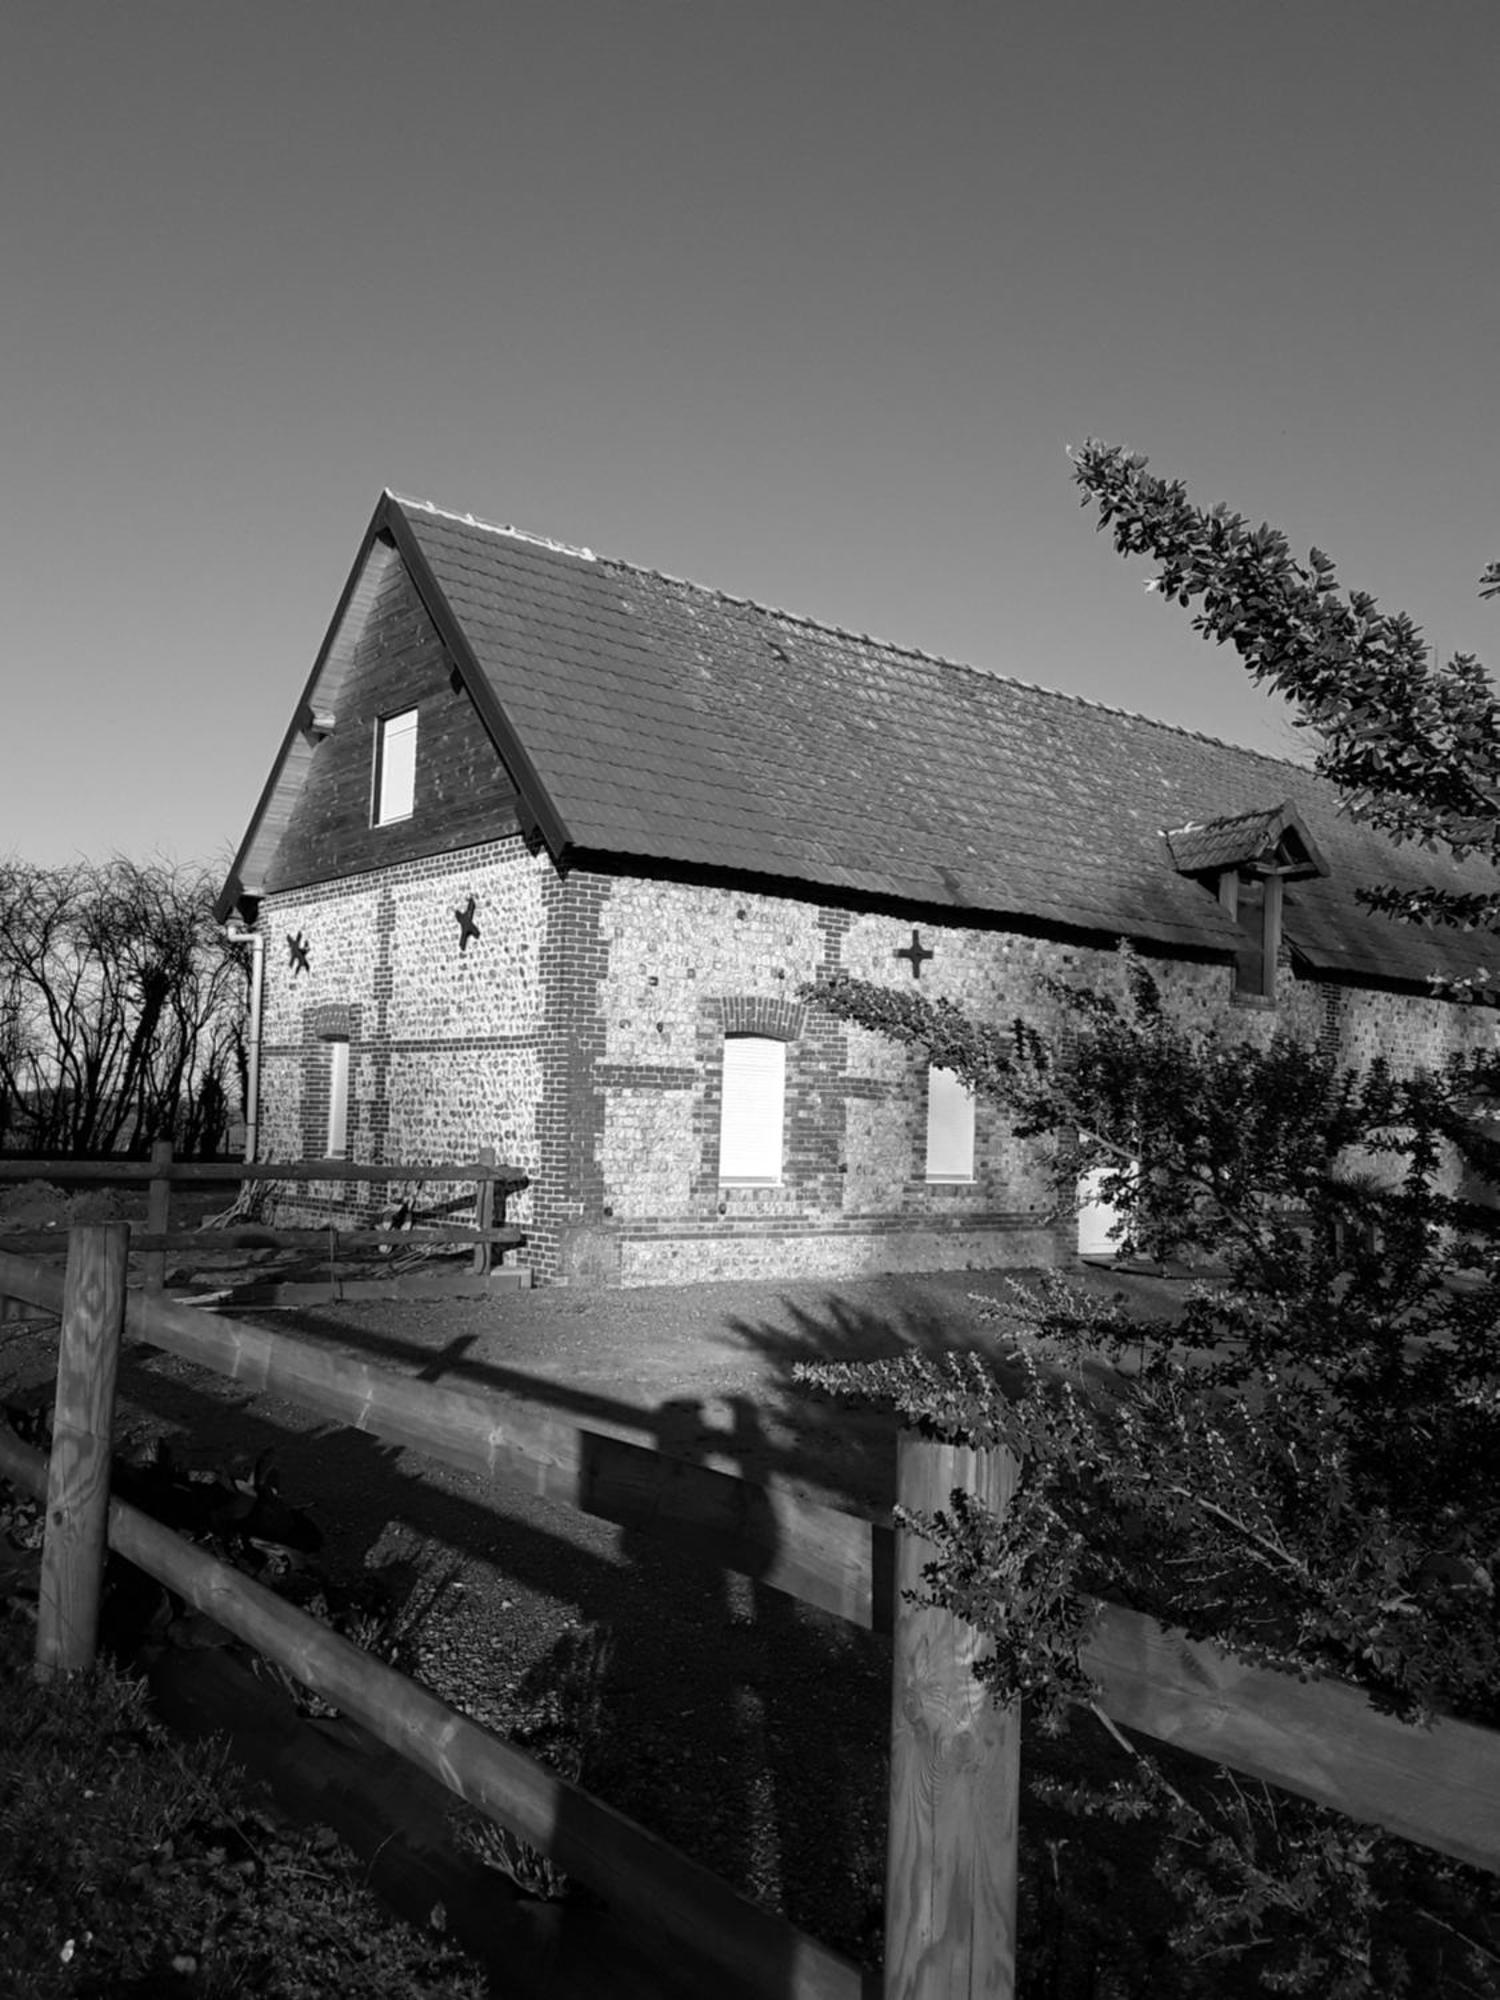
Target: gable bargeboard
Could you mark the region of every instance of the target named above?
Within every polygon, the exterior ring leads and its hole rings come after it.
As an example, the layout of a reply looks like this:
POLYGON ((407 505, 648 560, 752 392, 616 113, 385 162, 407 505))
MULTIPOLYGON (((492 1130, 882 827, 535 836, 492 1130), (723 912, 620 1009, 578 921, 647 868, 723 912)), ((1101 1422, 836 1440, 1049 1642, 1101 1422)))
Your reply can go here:
MULTIPOLYGON (((927 1078, 912 1058, 803 1006, 801 985, 833 966, 922 989, 998 1019, 1039 1008, 1039 975, 1058 972, 1105 988, 1119 976, 1112 943, 1124 935, 1155 956, 1174 1009, 1260 1038, 1282 1025, 1357 1057, 1384 1052, 1404 1062, 1490 1041, 1491 1010, 1450 1006, 1422 990, 1444 946, 1362 912, 1353 886, 1427 869, 1340 816, 1325 787, 1295 766, 388 497, 381 502, 226 890, 268 933, 261 1152, 272 1159, 322 1151, 331 1040, 349 1041, 349 1152, 372 1161, 462 1157, 488 1143, 533 1178, 511 1213, 530 1237, 522 1258, 539 1278, 617 1282, 1051 1262, 1071 1252, 1071 1220, 1054 1216, 1042 1163, 990 1106, 977 1109, 970 1176, 926 1177, 927 1078), (1245 835, 1245 826, 1296 830, 1274 1004, 1250 1006, 1234 989, 1242 929, 1197 863, 1245 835), (781 1174, 752 1184, 720 1176, 727 1034, 786 1044, 781 1174), (374 736, 381 716, 418 709, 416 792, 408 819, 372 825, 374 736)), ((361 1197, 329 1187, 318 1213, 351 1212, 361 1197)))

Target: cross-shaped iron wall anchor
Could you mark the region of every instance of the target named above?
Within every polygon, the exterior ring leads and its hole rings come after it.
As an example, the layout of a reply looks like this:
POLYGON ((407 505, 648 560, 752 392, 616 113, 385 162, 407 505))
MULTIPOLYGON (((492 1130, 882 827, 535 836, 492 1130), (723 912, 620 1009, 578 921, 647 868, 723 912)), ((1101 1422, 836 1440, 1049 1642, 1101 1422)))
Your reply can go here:
POLYGON ((466 907, 454 909, 454 915, 460 927, 459 948, 461 956, 466 951, 469 941, 480 936, 479 928, 474 918, 476 899, 470 894, 466 907))
POLYGON ((289 963, 293 979, 309 969, 309 944, 300 930, 295 937, 288 933, 286 939, 289 951, 289 963))
POLYGON ((898 948, 893 955, 910 960, 913 978, 919 980, 923 962, 934 957, 936 953, 922 945, 918 931, 913 929, 910 947, 898 948))

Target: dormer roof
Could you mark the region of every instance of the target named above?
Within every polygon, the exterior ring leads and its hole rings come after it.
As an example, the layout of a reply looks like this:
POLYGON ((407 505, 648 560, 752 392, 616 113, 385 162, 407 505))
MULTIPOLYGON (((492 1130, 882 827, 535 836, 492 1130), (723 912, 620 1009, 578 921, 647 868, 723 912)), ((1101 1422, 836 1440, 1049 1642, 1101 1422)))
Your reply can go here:
POLYGON ((1165 836, 1176 868, 1181 874, 1208 877, 1236 868, 1279 875, 1286 882, 1329 875, 1329 866, 1294 805, 1288 799, 1275 806, 1169 829, 1165 836))

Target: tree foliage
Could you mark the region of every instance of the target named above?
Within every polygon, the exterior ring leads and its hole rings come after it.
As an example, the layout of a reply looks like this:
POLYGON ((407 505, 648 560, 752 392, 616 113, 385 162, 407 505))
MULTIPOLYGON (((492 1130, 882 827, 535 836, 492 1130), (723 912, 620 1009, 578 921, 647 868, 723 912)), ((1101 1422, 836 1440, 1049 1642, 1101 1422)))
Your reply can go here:
MULTIPOLYGON (((1222 502, 1205 511, 1191 503, 1183 483, 1151 474, 1147 458, 1092 440, 1075 454, 1075 477, 1122 556, 1148 555, 1159 567, 1151 586, 1168 602, 1193 612, 1192 626, 1207 638, 1234 646, 1254 680, 1289 700, 1317 739, 1317 769, 1343 791, 1352 809, 1396 839, 1500 863, 1500 704, 1482 662, 1466 652, 1438 661, 1409 615, 1383 612, 1368 592, 1340 590, 1334 560, 1315 547, 1299 562, 1280 530, 1252 526, 1222 502)), ((1500 893, 1440 887, 1409 893, 1374 885, 1362 891, 1373 906, 1410 921, 1488 929, 1500 915, 1500 893)), ((1481 596, 1500 596, 1500 564, 1491 565, 1480 581, 1481 596)))
MULTIPOLYGON (((1003 1038, 951 1007, 836 975, 813 990, 840 1017, 884 1032, 975 1082, 1023 1134, 1050 1138, 1060 1207, 1070 1208, 1079 1176, 1096 1170, 1124 1222, 1122 1252, 1213 1261, 1215 1279, 1195 1285, 1171 1320, 1129 1316, 1056 1280, 1022 1291, 1010 1318, 1020 1337, 1004 1380, 969 1358, 877 1368, 860 1379, 905 1410, 957 1433, 1002 1435, 1024 1458, 1020 1497, 994 1542, 969 1519, 980 1573, 1007 1548, 1055 1607, 1068 1591, 1103 1593, 1283 1668, 1340 1673, 1409 1714, 1441 1707, 1500 1722, 1500 1642, 1490 1561, 1500 1538, 1500 1498, 1491 1475, 1500 1441, 1500 1241, 1475 1185, 1496 1168, 1496 1144, 1468 1114, 1500 1086, 1500 1057, 1478 1053, 1408 1077, 1379 1062, 1357 1071, 1281 1035, 1263 1049, 1179 1024, 1147 967, 1125 950, 1116 994, 1043 981, 1038 1006, 1063 1025, 1048 1035, 1018 1018, 1003 1038)), ((1034 1661, 1019 1628, 1010 1634, 1019 1681, 1038 1694, 1059 1651, 1041 1619, 1034 1661)))
MULTIPOLYGON (((1143 962, 1122 948, 1114 991, 1041 981, 1032 1020, 974 1024, 954 1006, 835 974, 810 990, 827 1009, 962 1074, 1024 1134, 1050 1145, 1060 1208, 1071 1209, 1079 1175, 1097 1170, 1124 1220, 1123 1252, 1213 1261, 1176 1315, 1151 1318, 1052 1278, 1012 1290, 997 1362, 969 1354, 804 1370, 819 1385, 881 1402, 951 1438, 1008 1445, 1020 1461, 1015 1496, 1001 1519, 961 1495, 918 1525, 934 1545, 925 1580, 932 1599, 977 1624, 994 1642, 981 1677, 1054 1728, 1097 1698, 1078 1658, 1099 1598, 1126 1604, 1262 1666, 1356 1682, 1379 1704, 1417 1722, 1439 1710, 1500 1726, 1500 1631, 1493 1565, 1500 1540, 1500 1244, 1474 1188, 1496 1169, 1495 1144, 1468 1114, 1500 1084, 1496 1057, 1477 1054, 1415 1076, 1346 1068, 1284 1036, 1261 1048, 1181 1025, 1143 962)), ((1070 1788, 1070 1810, 1086 1819, 1141 1820, 1155 1831, 1158 1874, 1177 1902, 1173 1949, 1216 1965, 1212 1983, 1153 1987, 1187 1993, 1222 1990, 1222 1953, 1276 1991, 1361 1995, 1425 1990, 1388 1934, 1390 1906, 1452 1914, 1454 1869, 1316 1809, 1225 1777, 1188 1795, 1144 1756, 1127 1782, 1070 1788), (1348 1916, 1337 1939, 1310 1929, 1309 1885, 1317 1879, 1348 1916)), ((1444 1947, 1482 1966, 1487 1945, 1471 1929, 1444 1947)), ((1470 1967, 1456 1991, 1491 1992, 1470 1967)))
POLYGON ((182 1152, 216 1152, 225 1142, 233 1098, 244 1093, 246 956, 224 942, 212 914, 214 884, 207 871, 117 859, 47 869, 12 859, 0 861, 0 1150, 40 1154, 144 1154, 156 1138, 171 1138, 182 1152))

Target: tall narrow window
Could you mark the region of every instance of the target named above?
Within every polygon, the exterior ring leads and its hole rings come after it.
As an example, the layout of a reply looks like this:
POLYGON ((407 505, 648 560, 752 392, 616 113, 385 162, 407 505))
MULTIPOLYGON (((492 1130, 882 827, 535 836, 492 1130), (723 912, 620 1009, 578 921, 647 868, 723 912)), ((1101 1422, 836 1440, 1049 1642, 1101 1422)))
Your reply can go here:
POLYGON ((380 719, 376 731, 375 806, 373 818, 377 825, 410 817, 413 811, 415 778, 418 710, 414 708, 380 719))
POLYGON ((932 1066, 928 1076, 926 1175, 928 1181, 971 1181, 974 1176, 975 1139, 974 1094, 953 1071, 932 1066))
POLYGON ((721 1181, 772 1185, 782 1179, 786 1044, 778 1039, 751 1035, 726 1036, 724 1050, 719 1175, 721 1181))
POLYGON ((328 1079, 329 1091, 325 1157, 332 1159, 346 1158, 348 1153, 349 1088, 350 1078, 350 1043, 346 1040, 331 1040, 326 1043, 329 1065, 328 1079))

